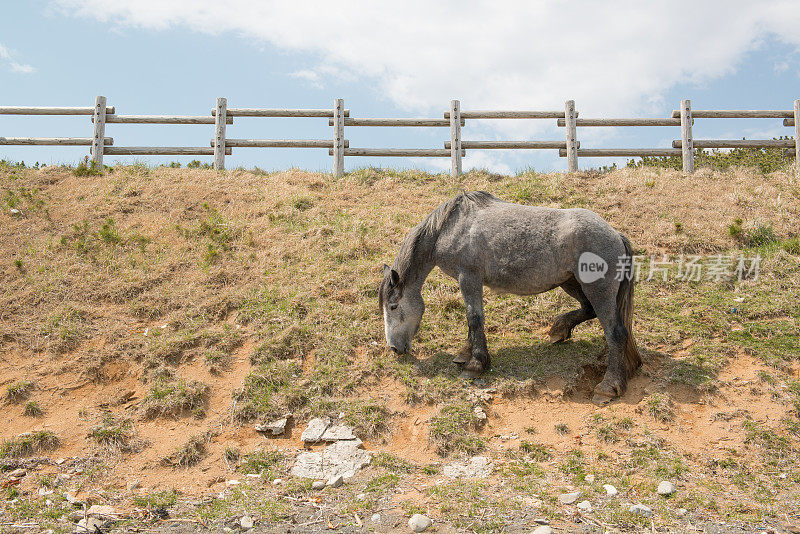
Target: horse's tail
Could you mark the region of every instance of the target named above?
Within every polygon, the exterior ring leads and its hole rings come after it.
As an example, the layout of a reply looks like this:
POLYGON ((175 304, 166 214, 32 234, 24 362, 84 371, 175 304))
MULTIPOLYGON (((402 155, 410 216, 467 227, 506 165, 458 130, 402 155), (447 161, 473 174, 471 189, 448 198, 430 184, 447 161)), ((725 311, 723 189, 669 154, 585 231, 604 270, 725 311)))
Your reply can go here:
POLYGON ((624 235, 620 234, 623 241, 627 263, 626 272, 623 273, 617 296, 617 304, 618 312, 625 329, 625 334, 623 344, 623 350, 627 374, 629 378, 641 365, 641 357, 632 330, 634 276, 633 253, 630 242, 624 235))

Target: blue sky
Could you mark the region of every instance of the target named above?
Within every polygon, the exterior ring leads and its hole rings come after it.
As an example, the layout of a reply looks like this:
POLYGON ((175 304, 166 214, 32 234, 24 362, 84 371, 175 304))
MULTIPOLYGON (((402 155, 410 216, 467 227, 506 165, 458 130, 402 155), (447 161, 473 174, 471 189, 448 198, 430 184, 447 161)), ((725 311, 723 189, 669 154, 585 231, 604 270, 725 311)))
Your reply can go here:
MULTIPOLYGON (((402 11, 374 3, 278 2, 179 0, 33 0, 3 4, 0 20, 0 105, 92 106, 95 95, 104 94, 120 114, 208 115, 218 96, 228 97, 229 107, 331 107, 334 98, 342 98, 354 117, 440 117, 452 97, 462 99, 462 109, 560 109, 567 98, 574 98, 582 117, 668 116, 683 98, 691 98, 695 109, 789 109, 800 94, 800 6, 792 2, 659 3, 574 2, 567 17, 558 2, 442 2, 433 7, 424 2, 408 1, 402 11), (692 12, 689 23, 680 14, 692 12)), ((146 145, 208 146, 214 126, 108 125, 107 132, 117 146, 146 145)), ((238 138, 331 138, 327 119, 236 118, 227 135, 238 138)), ((325 149, 250 149, 235 149, 226 166, 331 170, 332 162, 325 149)), ((345 130, 352 147, 404 147, 441 148, 450 135, 446 128, 351 128, 345 130)), ((577 132, 583 148, 666 147, 680 134, 678 128, 582 128, 577 132)), ((91 136, 89 117, 0 117, 0 136, 91 136)), ((463 139, 563 139, 563 130, 550 121, 467 121, 463 139)), ((566 163, 553 151, 470 151, 465 165, 510 172, 530 166, 542 171, 563 169, 566 163)), ((778 120, 696 120, 694 138, 767 138, 794 133, 778 120)), ((0 157, 48 164, 77 162, 89 152, 85 147, 1 147, 0 157)), ((346 169, 369 166, 449 169, 447 160, 346 158, 346 169)), ((609 164, 614 159, 581 159, 581 168, 609 164)), ((148 162, 188 161, 193 158, 151 157, 148 162)), ((106 157, 107 163, 133 161, 130 157, 106 157)))

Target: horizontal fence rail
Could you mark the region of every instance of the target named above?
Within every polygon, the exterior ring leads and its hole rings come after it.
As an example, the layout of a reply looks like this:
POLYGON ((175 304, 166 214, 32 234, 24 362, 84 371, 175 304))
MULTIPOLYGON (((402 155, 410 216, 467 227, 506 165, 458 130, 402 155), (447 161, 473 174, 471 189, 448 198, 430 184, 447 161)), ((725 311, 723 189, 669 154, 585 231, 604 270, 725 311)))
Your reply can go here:
MULTIPOLYGON (((94 115, 95 108, 91 107, 0 107, 0 114, 9 115, 94 115)), ((115 114, 114 106, 106 107, 106 114, 115 114)))
POLYGON ((0 145, 89 146, 93 165, 102 167, 104 155, 121 156, 213 156, 215 169, 224 170, 225 156, 232 155, 232 148, 301 148, 326 149, 333 158, 334 176, 344 174, 344 157, 390 157, 451 158, 451 175, 458 177, 462 171, 462 161, 468 150, 557 150, 559 155, 567 158, 567 169, 571 172, 577 171, 579 157, 681 157, 684 171, 690 174, 694 169, 695 150, 704 149, 794 149, 796 160, 800 161, 800 100, 795 100, 792 110, 692 110, 690 100, 682 100, 680 109, 672 111, 670 117, 632 118, 580 118, 573 100, 566 100, 564 110, 462 110, 459 100, 452 100, 441 118, 411 118, 351 117, 351 110, 345 108, 343 99, 335 99, 331 109, 267 108, 228 108, 226 98, 219 98, 209 115, 116 115, 114 106, 108 106, 105 97, 97 96, 93 107, 0 106, 0 115, 89 115, 93 124, 93 137, 0 137, 0 145), (174 146, 114 146, 114 138, 105 136, 106 124, 197 125, 214 125, 214 136, 208 147, 174 146), (244 139, 227 137, 227 126, 234 124, 234 117, 287 118, 325 118, 332 131, 331 138, 305 139, 244 139), (443 142, 443 148, 350 147, 350 141, 345 136, 345 127, 429 127, 450 129, 450 139, 443 142), (680 127, 680 139, 673 140, 670 147, 636 148, 582 148, 576 131, 581 127, 680 127), (462 128, 472 119, 556 120, 555 125, 565 129, 562 140, 471 140, 462 138, 462 128), (794 137, 783 139, 693 139, 695 119, 727 119, 782 119, 783 126, 794 127, 794 137))
MULTIPOLYGON (((302 140, 300 139, 226 139, 226 146, 235 148, 242 147, 277 148, 333 148, 333 140, 315 139, 302 140)), ((345 147, 349 147, 349 140, 344 140, 345 147)), ((213 139, 211 143, 212 148, 215 142, 213 139)))
MULTIPOLYGON (((226 110, 227 116, 252 117, 313 117, 333 117, 333 110, 327 109, 272 109, 250 108, 231 108, 226 110)), ((345 117, 350 116, 350 110, 345 108, 344 113, 345 117)), ((216 109, 212 109, 212 116, 216 116, 216 109)))
MULTIPOLYGON (((0 137, 0 145, 26 145, 79 146, 91 146, 93 142, 94 138, 45 138, 23 137, 0 137)), ((113 138, 104 137, 104 145, 113 145, 113 138)))
MULTIPOLYGON (((695 118, 793 118, 793 110, 700 110, 693 110, 691 115, 695 118)), ((680 110, 672 110, 672 118, 680 118, 680 110)))
MULTIPOLYGON (((215 117, 195 116, 171 116, 149 115, 110 115, 106 117, 106 123, 137 124, 215 124, 215 117)), ((229 116, 226 120, 226 124, 233 124, 233 117, 229 116)))
MULTIPOLYGON (((167 155, 176 155, 193 156, 214 155, 214 148, 196 147, 160 147, 133 146, 129 147, 109 147, 104 150, 104 154, 109 155, 158 155, 162 156, 167 155)), ((232 151, 228 147, 225 151, 226 155, 231 155, 232 151)))

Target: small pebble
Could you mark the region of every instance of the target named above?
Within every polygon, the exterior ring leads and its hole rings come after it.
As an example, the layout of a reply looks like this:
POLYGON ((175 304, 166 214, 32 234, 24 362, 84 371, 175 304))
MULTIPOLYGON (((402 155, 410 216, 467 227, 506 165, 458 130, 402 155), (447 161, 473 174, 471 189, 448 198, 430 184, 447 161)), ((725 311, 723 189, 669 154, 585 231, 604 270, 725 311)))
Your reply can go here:
POLYGON ((591 474, 584 476, 585 483, 592 484, 595 482, 595 475, 591 474))
POLYGON ((580 491, 576 492, 568 493, 558 496, 561 503, 566 505, 573 504, 579 500, 583 496, 583 492, 580 491))
POLYGON ((607 495, 610 496, 614 496, 618 494, 618 490, 612 485, 608 484, 604 484, 603 487, 605 490, 607 495))
POLYGON ((553 532, 552 528, 549 526, 544 525, 546 526, 541 526, 536 528, 533 532, 533 534, 552 534, 553 532))
POLYGON ((657 491, 659 495, 666 496, 672 495, 676 490, 676 486, 672 482, 666 481, 662 481, 658 486, 657 491))
POLYGON ((409 520, 408 525, 410 529, 414 532, 422 532, 428 528, 432 525, 432 521, 424 515, 420 514, 414 514, 409 520))
POLYGON ((252 518, 248 515, 243 515, 245 516, 242 516, 239 522, 242 529, 247 530, 253 528, 253 522, 252 518))
POLYGON ((337 476, 333 476, 327 481, 327 485, 334 488, 337 488, 341 486, 343 482, 343 479, 341 475, 337 476))
POLYGON ((326 485, 326 482, 322 480, 317 480, 312 483, 312 489, 318 491, 324 489, 326 485))
POLYGON ((381 515, 378 513, 376 513, 371 516, 371 521, 374 523, 380 523, 381 519, 381 515))
POLYGON ((578 503, 577 507, 581 510, 588 513, 592 512, 592 507, 591 503, 587 500, 585 500, 578 503))

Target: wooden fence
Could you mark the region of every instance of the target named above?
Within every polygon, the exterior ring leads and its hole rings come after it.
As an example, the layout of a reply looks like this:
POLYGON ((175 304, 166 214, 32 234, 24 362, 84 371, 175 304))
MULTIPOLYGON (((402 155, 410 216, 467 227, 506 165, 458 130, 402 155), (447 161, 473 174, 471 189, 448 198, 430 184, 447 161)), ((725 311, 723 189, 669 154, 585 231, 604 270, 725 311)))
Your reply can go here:
POLYGON ((693 173, 695 149, 712 148, 795 148, 798 177, 800 172, 800 100, 795 100, 793 110, 692 110, 690 100, 683 100, 680 107, 667 118, 579 118, 573 100, 568 100, 563 111, 535 111, 461 110, 459 100, 452 100, 442 119, 432 118, 353 118, 341 99, 335 99, 333 109, 298 109, 228 108, 226 98, 218 98, 214 109, 207 116, 117 115, 113 106, 107 106, 106 97, 97 96, 94 107, 0 107, 0 114, 21 115, 89 115, 93 123, 93 137, 0 137, 0 145, 88 145, 94 165, 102 167, 104 155, 160 155, 213 156, 215 169, 224 170, 226 155, 231 155, 234 148, 326 148, 333 159, 334 174, 338 177, 344 173, 344 158, 360 156, 381 157, 439 157, 451 159, 451 175, 457 178, 462 172, 462 159, 468 150, 505 149, 554 149, 567 159, 568 172, 578 171, 578 159, 582 157, 614 157, 681 156, 685 173, 693 173), (106 124, 214 124, 215 134, 208 147, 114 146, 113 138, 105 136, 106 124), (331 139, 240 139, 227 137, 227 126, 232 125, 235 117, 283 117, 326 118, 333 130, 331 139), (427 127, 450 128, 450 138, 441 149, 351 147, 345 136, 345 127, 427 127), (564 140, 528 140, 520 141, 462 140, 462 130, 468 119, 555 119, 558 126, 566 128, 564 140), (671 127, 680 127, 681 137, 666 148, 581 148, 577 133, 578 127, 671 127), (794 127, 794 139, 749 140, 693 139, 694 120, 707 118, 754 118, 783 119, 783 126, 794 127))

